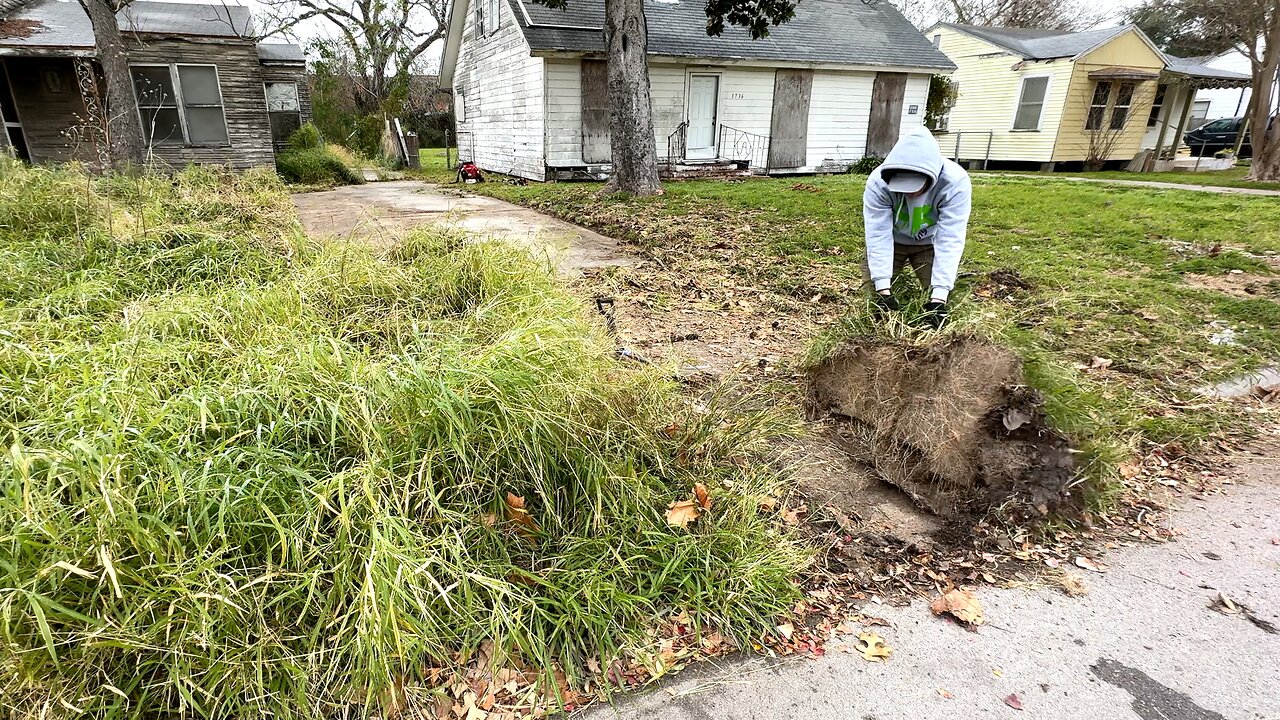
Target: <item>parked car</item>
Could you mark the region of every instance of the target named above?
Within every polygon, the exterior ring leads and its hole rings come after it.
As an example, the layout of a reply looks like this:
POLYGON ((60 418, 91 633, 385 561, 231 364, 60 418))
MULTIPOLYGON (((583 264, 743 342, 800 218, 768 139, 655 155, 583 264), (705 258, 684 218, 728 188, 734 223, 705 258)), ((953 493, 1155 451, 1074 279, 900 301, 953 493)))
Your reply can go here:
MULTIPOLYGON (((1193 156, 1212 156, 1220 151, 1234 149, 1240 129, 1244 121, 1243 117, 1217 119, 1206 123, 1184 135, 1184 143, 1190 147, 1193 156)), ((1250 133, 1246 133, 1245 139, 1240 149, 1239 158, 1251 158, 1250 133)))

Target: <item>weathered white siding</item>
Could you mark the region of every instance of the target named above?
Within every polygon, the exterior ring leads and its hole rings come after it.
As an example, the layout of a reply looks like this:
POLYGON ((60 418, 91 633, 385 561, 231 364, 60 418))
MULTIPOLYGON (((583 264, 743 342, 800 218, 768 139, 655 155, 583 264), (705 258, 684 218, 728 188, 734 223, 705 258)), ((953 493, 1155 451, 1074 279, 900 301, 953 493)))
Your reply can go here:
MULTIPOLYGON (((687 117, 686 100, 690 74, 716 74, 720 79, 718 126, 761 136, 770 135, 775 67, 757 67, 672 64, 653 62, 650 71, 656 150, 661 159, 668 154, 668 138, 687 117)), ((874 72, 850 72, 815 70, 809 122, 806 170, 843 167, 861 158, 864 154, 874 72)), ((548 59, 546 63, 546 134, 547 164, 552 167, 583 167, 580 123, 581 101, 580 63, 576 59, 548 59)), ((915 73, 908 78, 903 110, 903 128, 922 122, 930 76, 915 73), (914 116, 909 113, 912 104, 918 110, 914 116)), ((735 133, 722 129, 720 137, 730 143, 735 133)))
POLYGON ((546 156, 544 121, 544 60, 533 56, 517 24, 509 3, 501 2, 499 6, 501 14, 499 28, 489 35, 477 37, 474 28, 474 13, 468 13, 454 82, 457 110, 461 110, 457 125, 460 158, 472 160, 483 169, 540 180, 545 178, 546 156))
POLYGON ((940 48, 958 67, 951 79, 959 84, 959 97, 950 115, 947 132, 937 134, 945 155, 954 155, 959 132, 961 159, 980 160, 985 156, 990 131, 991 160, 1049 163, 1052 157, 1073 66, 1069 58, 1050 61, 1023 61, 991 44, 950 28, 939 28, 929 33, 931 37, 940 36, 940 48), (1012 130, 1023 78, 1029 76, 1049 76, 1050 80, 1040 130, 1012 130))

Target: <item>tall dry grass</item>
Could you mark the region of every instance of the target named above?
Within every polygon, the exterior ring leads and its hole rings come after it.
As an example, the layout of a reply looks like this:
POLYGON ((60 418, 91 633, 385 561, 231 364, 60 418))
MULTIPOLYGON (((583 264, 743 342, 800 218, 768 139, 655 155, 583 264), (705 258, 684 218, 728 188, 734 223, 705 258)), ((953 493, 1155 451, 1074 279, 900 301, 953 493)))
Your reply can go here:
POLYGON ((426 668, 464 662, 486 639, 544 669, 609 658, 670 612, 687 610, 696 622, 745 639, 763 631, 796 597, 789 579, 803 557, 757 513, 757 500, 778 488, 779 475, 757 460, 773 437, 790 429, 777 413, 741 412, 742 398, 689 403, 656 371, 617 364, 607 342, 548 273, 517 250, 439 232, 419 233, 385 257, 357 245, 314 245, 304 238, 276 176, 191 169, 173 176, 90 180, 77 172, 2 165, 0 171, 0 426, 4 444, 0 470, 0 704, 11 717, 313 717, 377 713, 389 694, 430 698, 426 668), (713 489, 713 510, 687 531, 666 526, 663 510, 700 480, 713 489), (524 496, 537 532, 510 520, 506 494, 524 496))

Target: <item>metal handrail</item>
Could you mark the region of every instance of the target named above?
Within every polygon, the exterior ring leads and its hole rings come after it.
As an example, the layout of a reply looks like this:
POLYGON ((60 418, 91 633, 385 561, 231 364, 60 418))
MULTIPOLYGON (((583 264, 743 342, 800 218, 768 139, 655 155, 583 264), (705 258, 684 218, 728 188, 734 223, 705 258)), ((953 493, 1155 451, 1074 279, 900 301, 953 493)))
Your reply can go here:
POLYGON ((994 135, 994 131, 955 131, 955 145, 952 160, 959 163, 960 158, 961 140, 963 135, 967 134, 971 135, 986 136, 986 152, 983 160, 982 169, 986 169, 990 159, 994 135))
POLYGON ((749 170, 763 170, 766 174, 770 171, 769 160, 769 152, 770 136, 761 134, 744 131, 721 124, 718 148, 718 155, 728 160, 747 163, 749 170))
POLYGON ((669 135, 667 141, 667 165, 673 165, 684 159, 687 149, 687 139, 688 121, 684 121, 677 126, 676 130, 669 135))

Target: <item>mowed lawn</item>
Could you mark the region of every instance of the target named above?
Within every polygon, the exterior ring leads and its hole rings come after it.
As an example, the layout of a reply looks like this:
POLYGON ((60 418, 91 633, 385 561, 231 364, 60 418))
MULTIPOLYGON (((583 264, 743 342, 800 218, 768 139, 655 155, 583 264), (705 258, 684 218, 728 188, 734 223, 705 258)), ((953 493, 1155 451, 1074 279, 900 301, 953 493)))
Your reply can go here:
MULTIPOLYGON (((1258 181, 1246 179, 1251 169, 1247 166, 1240 166, 1226 170, 1195 172, 1180 171, 1145 173, 1137 173, 1122 171, 1081 172, 1077 173, 1057 173, 1058 176, 1076 177, 1103 180, 1151 181, 1156 182, 1217 187, 1240 188, 1280 191, 1280 182, 1258 181)), ((1034 173, 1016 173, 1030 175, 1034 173)))
MULTIPOLYGON (((974 178, 974 209, 955 312, 1000 327, 1001 338, 1028 354, 1051 359, 1096 396, 1086 409, 1100 430, 1162 442, 1204 439, 1225 428, 1242 429, 1249 421, 1237 408, 1208 402, 1194 391, 1205 384, 1280 360, 1280 199, 1115 187, 1046 179, 980 176, 974 178)), ((667 183, 664 196, 653 198, 602 197, 594 184, 532 184, 519 187, 491 181, 473 189, 543 210, 630 241, 677 269, 683 264, 695 277, 720 271, 775 297, 783 308, 786 299, 817 299, 816 312, 837 315, 865 312, 860 285, 864 252, 861 201, 864 177, 850 176, 667 183), (727 246, 734 248, 730 262, 698 262, 727 246)))

